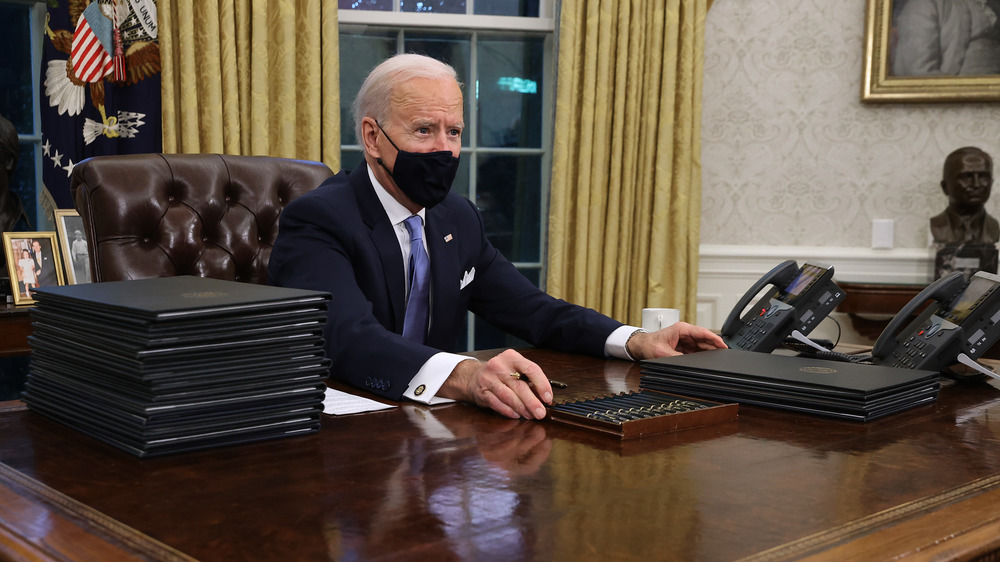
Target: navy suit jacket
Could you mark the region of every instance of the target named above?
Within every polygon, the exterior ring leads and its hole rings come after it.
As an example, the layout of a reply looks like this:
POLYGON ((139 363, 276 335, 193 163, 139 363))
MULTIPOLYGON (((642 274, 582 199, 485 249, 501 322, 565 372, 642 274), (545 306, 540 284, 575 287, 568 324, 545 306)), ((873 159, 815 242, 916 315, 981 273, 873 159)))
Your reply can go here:
POLYGON ((325 291, 332 294, 325 332, 327 356, 332 360, 331 377, 397 401, 411 379, 429 358, 439 351, 453 351, 467 311, 472 311, 497 327, 532 344, 568 352, 603 356, 606 339, 621 323, 589 309, 550 297, 531 283, 488 241, 480 214, 472 202, 453 192, 441 203, 426 211, 425 237, 431 262, 431 323, 426 346, 401 338, 405 305, 404 265, 398 239, 369 179, 365 162, 352 171, 341 171, 310 192, 294 200, 282 211, 277 238, 269 260, 268 279, 274 285, 325 291), (464 287, 461 281, 472 278, 464 287))

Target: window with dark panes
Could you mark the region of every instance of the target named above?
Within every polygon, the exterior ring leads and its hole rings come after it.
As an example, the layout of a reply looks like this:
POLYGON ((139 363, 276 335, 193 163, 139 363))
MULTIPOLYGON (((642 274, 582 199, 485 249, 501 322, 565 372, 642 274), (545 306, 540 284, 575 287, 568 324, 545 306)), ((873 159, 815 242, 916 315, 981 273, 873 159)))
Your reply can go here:
MULTIPOLYGON (((41 140, 38 121, 37 101, 38 75, 34 69, 38 69, 45 9, 45 3, 29 0, 0 0, 0 64, 0 114, 12 123, 18 135, 18 160, 7 187, 20 201, 27 219, 18 219, 13 228, 17 231, 36 231, 44 228, 38 217, 38 194, 41 190, 41 140)), ((18 356, 0 357, 0 401, 17 399, 23 390, 28 371, 30 356, 18 356)), ((5 295, 9 290, 8 272, 4 253, 0 250, 0 295, 5 295)), ((4 305, 5 296, 0 296, 0 307, 4 305)), ((8 173, 3 168, 0 173, 8 173)))
MULTIPOLYGON (((375 65, 398 52, 420 53, 442 60, 455 68, 463 85, 466 105, 461 165, 452 189, 472 199, 481 211, 491 241, 531 281, 544 289, 544 254, 551 143, 554 8, 550 2, 535 0, 399 0, 340 0, 342 166, 351 169, 362 161, 362 151, 354 135, 351 103, 364 78, 375 65)), ((470 350, 515 346, 524 344, 470 314, 465 339, 459 346, 470 350)))
POLYGON ((37 74, 32 70, 39 65, 33 63, 37 50, 33 48, 33 30, 40 30, 40 15, 44 15, 44 3, 30 1, 0 1, 0 52, 9 54, 0 58, 0 113, 13 124, 18 134, 20 149, 17 165, 10 182, 9 189, 18 196, 27 216, 27 225, 22 220, 16 228, 38 230, 39 223, 37 215, 37 194, 39 190, 40 140, 36 115, 37 91, 37 74))

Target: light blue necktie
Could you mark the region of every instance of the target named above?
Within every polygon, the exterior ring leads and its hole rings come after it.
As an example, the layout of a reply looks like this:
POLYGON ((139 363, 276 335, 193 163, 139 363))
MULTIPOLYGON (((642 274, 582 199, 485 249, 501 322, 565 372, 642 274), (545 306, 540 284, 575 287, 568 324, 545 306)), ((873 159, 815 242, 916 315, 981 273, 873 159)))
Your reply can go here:
POLYGON ((403 337, 421 343, 425 342, 429 313, 429 259, 423 244, 423 233, 421 219, 417 214, 407 218, 404 223, 410 235, 411 247, 409 266, 410 272, 410 290, 406 308, 404 320, 403 337))

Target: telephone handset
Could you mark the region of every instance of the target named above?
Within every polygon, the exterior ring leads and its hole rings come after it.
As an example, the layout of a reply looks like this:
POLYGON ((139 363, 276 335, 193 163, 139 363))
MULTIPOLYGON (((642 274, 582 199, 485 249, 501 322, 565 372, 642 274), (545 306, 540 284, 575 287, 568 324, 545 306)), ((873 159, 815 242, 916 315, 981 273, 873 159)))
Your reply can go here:
POLYGON ((967 282, 961 272, 955 272, 932 283, 911 300, 893 319, 877 340, 872 351, 873 362, 881 365, 926 370, 941 371, 960 361, 960 355, 965 354, 967 359, 977 359, 1000 338, 1000 277, 994 274, 978 271, 967 282), (928 300, 935 301, 902 329, 903 324, 928 300))
POLYGON ((767 273, 748 290, 729 314, 720 332, 728 347, 767 353, 772 351, 796 330, 805 336, 844 299, 845 294, 832 280, 833 268, 807 263, 800 268, 793 259, 780 264, 767 273), (774 286, 743 314, 750 301, 770 284, 774 286))

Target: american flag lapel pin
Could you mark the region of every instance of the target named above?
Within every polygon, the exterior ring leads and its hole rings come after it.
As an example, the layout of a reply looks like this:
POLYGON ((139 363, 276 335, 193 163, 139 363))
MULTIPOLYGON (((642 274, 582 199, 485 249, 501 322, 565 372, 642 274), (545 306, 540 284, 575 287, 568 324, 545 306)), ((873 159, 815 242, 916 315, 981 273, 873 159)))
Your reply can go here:
POLYGON ((453 238, 452 234, 448 233, 444 238, 444 240, 446 243, 451 241, 453 238))

